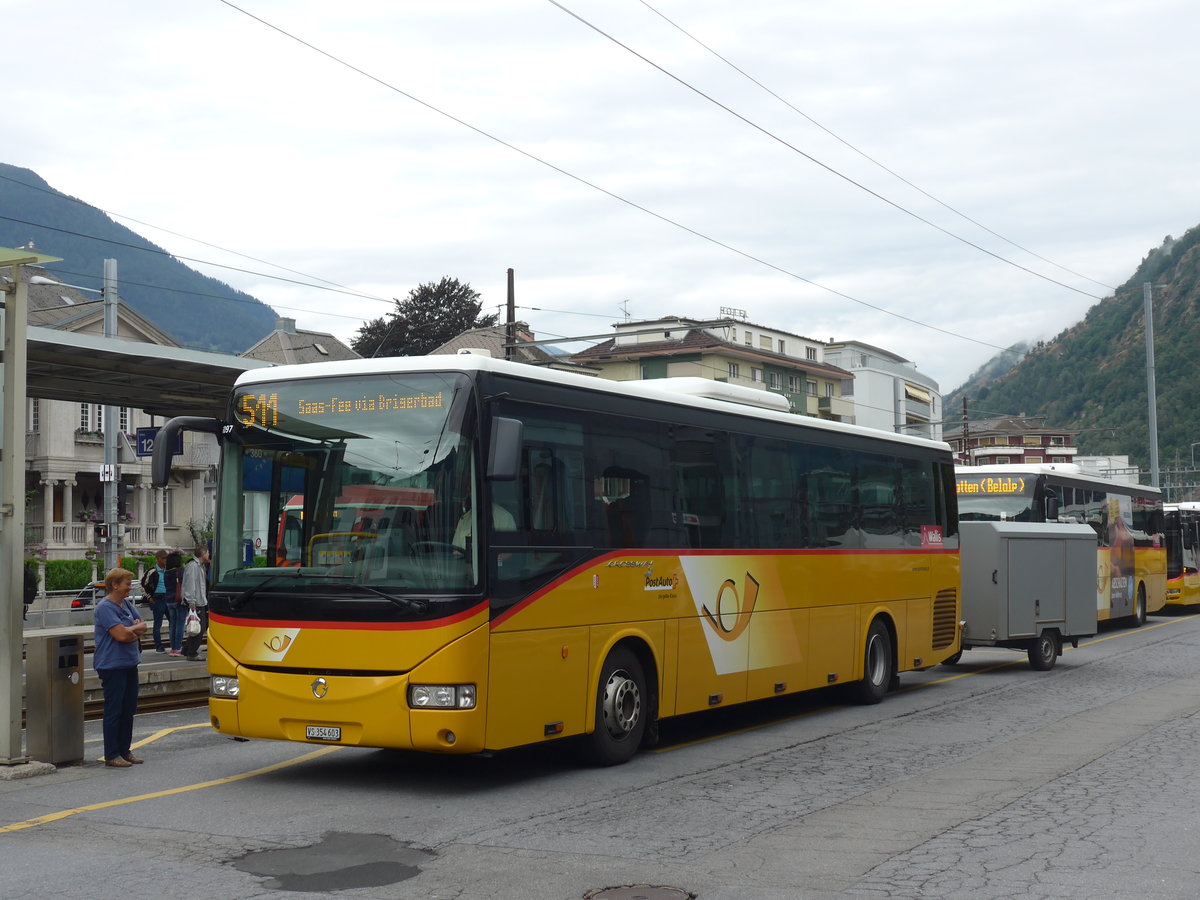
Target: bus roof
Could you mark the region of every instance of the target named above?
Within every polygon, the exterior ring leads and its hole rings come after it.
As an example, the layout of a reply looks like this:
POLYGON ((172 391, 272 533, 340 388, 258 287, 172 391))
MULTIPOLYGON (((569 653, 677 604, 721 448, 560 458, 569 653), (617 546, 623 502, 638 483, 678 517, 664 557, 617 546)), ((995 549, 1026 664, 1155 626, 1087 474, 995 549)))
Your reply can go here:
POLYGON ((764 408, 776 405, 772 392, 712 381, 710 388, 704 389, 694 382, 711 380, 694 378, 618 381, 500 360, 474 352, 414 357, 393 357, 334 361, 280 366, 246 371, 236 379, 235 388, 286 380, 397 373, 455 372, 467 374, 486 372, 627 397, 638 397, 674 405, 785 423, 808 428, 945 451, 951 448, 944 442, 795 414, 780 408, 764 408))
POLYGON ((973 466, 956 465, 956 474, 964 476, 975 475, 1022 475, 1026 476, 1053 475, 1108 488, 1116 487, 1144 493, 1161 494, 1161 490, 1152 486, 1114 480, 1085 472, 1077 463, 1043 463, 1041 464, 1000 464, 973 466))

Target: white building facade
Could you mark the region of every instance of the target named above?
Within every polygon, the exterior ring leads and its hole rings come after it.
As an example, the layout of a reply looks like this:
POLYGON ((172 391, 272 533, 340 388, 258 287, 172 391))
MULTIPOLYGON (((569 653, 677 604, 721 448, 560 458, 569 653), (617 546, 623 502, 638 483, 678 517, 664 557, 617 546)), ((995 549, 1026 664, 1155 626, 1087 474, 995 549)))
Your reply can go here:
POLYGON ((886 350, 856 341, 836 342, 832 340, 824 346, 824 361, 853 373, 852 390, 856 424, 892 432, 942 440, 942 396, 937 382, 917 370, 916 364, 886 350))

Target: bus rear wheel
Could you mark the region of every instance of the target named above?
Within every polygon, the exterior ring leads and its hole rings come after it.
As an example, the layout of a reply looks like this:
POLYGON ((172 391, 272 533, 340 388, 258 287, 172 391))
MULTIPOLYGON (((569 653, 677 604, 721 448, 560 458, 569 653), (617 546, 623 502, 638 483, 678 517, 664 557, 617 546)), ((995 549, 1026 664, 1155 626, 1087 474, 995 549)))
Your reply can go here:
POLYGON ((1147 613, 1147 604, 1146 593, 1144 584, 1139 584, 1135 600, 1135 605, 1133 614, 1131 618, 1133 627, 1140 627, 1145 624, 1147 613))
POLYGON ((886 694, 894 672, 892 645, 888 629, 880 619, 876 619, 872 623, 867 636, 864 653, 864 668, 862 680, 854 685, 854 697, 860 703, 869 705, 880 703, 886 694))
POLYGON ((608 656, 602 669, 597 689, 593 732, 584 736, 582 748, 585 758, 596 765, 609 766, 626 762, 635 754, 646 731, 648 714, 648 703, 643 668, 636 654, 624 647, 617 647, 608 656))

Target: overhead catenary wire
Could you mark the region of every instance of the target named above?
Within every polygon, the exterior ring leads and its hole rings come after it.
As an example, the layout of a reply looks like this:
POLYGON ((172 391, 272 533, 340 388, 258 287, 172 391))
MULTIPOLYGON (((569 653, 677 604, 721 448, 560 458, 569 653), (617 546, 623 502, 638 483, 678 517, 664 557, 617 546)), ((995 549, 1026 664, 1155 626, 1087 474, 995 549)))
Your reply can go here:
POLYGON ((1070 291, 1098 300, 1103 298, 1050 277, 1004 257, 939 225, 868 187, 820 160, 721 102, 627 45, 555 0, 546 1, 608 40, 637 57, 669 78, 766 136, 834 175, 895 209, 964 244, 1001 262, 1070 291))
POLYGON ((1116 287, 1089 277, 1046 257, 999 233, 976 219, 939 198, 862 150, 809 115, 668 17, 645 0, 638 0, 641 4, 699 46, 822 131, 852 151, 932 201, 977 227, 1012 246, 1067 273, 1102 287, 1116 291, 1116 287))
MULTIPOLYGON (((999 345, 956 332, 895 312, 820 283, 693 228, 614 192, 567 170, 424 100, 276 25, 238 6, 229 0, 219 0, 222 4, 339 65, 477 134, 553 171, 671 226, 769 269, 848 301, 891 317, 965 341, 998 350, 1007 349, 999 345)), ((976 248, 1003 261, 1008 261, 982 248, 976 248)), ((1056 282, 1061 286, 1079 293, 1087 293, 1056 282)), ((1025 269, 1038 277, 1046 277, 1025 269)))

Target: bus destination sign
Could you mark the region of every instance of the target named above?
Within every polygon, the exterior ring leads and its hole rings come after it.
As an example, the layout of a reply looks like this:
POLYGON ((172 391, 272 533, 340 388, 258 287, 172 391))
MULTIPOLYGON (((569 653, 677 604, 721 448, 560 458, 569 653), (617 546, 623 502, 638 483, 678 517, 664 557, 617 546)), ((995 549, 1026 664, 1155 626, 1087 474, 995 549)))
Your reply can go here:
POLYGON ((966 494, 1021 495, 1025 493, 1025 479, 1020 477, 993 477, 989 476, 977 479, 957 481, 957 494, 966 494))

